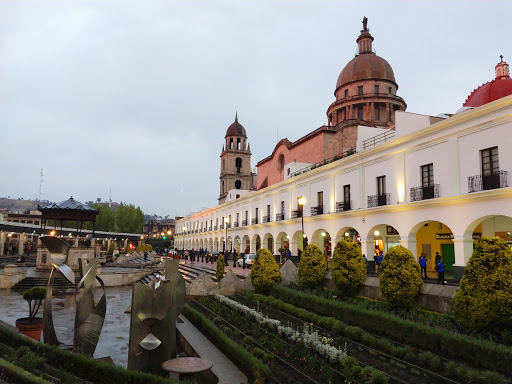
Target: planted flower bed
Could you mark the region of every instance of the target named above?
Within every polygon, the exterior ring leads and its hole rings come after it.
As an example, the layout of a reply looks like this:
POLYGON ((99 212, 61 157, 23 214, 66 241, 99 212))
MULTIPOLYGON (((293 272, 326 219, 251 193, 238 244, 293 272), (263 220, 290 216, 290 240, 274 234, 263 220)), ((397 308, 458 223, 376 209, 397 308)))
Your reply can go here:
POLYGON ((282 287, 274 287, 271 292, 274 297, 258 296, 258 300, 263 301, 272 306, 278 305, 279 309, 307 321, 312 321, 342 336, 387 353, 393 356, 421 365, 462 382, 499 383, 507 382, 503 377, 495 372, 472 369, 465 364, 471 364, 474 368, 499 370, 508 375, 511 369, 512 349, 487 341, 475 339, 445 330, 430 327, 393 316, 389 314, 354 306, 282 287), (411 348, 398 345, 397 342, 403 342, 421 349, 415 352, 411 348), (431 350, 446 360, 429 353, 431 350), (278 298, 283 299, 274 302, 278 298))

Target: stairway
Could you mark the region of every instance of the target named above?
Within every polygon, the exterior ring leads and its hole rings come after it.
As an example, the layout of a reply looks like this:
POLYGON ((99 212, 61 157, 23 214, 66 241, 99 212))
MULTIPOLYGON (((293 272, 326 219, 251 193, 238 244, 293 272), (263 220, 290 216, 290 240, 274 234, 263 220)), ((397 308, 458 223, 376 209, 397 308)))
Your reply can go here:
POLYGON ((25 256, 25 263, 16 263, 16 261, 19 257, 19 255, 4 255, 0 256, 0 267, 2 267, 9 264, 17 264, 21 266, 35 266, 36 264, 36 255, 34 254, 35 255, 25 256))
MULTIPOLYGON (((208 268, 186 264, 180 264, 179 271, 182 275, 186 282, 189 283, 197 277, 202 272, 204 272, 215 281, 217 281, 215 274, 215 270, 208 268)), ((164 275, 164 270, 160 269, 149 274, 139 280, 138 282, 148 285, 156 276, 158 274, 162 276, 164 275)))
MULTIPOLYGON (((47 274, 40 274, 37 276, 27 277, 12 287, 11 290, 21 292, 36 286, 47 287, 49 277, 49 273, 47 274)), ((75 287, 68 281, 64 277, 57 273, 54 280, 53 290, 54 294, 73 293, 75 292, 75 287)), ((80 281, 80 277, 78 273, 75 273, 75 285, 80 281)))

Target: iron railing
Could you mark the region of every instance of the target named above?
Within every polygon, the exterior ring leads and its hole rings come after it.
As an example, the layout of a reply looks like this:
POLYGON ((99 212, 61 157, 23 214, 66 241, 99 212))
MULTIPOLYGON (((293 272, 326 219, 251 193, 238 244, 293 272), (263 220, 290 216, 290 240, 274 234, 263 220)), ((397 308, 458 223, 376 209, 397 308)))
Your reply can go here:
POLYGON ((390 194, 388 193, 384 193, 386 194, 379 194, 367 196, 367 207, 370 208, 380 206, 389 205, 390 198, 390 194))
POLYGON ((256 217, 257 218, 252 218, 251 220, 251 224, 254 225, 254 224, 258 224, 258 218, 256 217))
POLYGON ((346 201, 348 202, 336 202, 336 212, 338 212, 347 211, 351 209, 351 205, 350 201, 346 201))
POLYGON ((325 159, 321 162, 314 164, 308 166, 297 171, 293 172, 290 174, 290 178, 294 177, 307 172, 309 171, 330 163, 351 155, 355 154, 356 150, 352 148, 347 151, 340 154, 327 159, 325 159))
POLYGON ((291 212, 291 216, 292 220, 294 218, 298 218, 302 216, 302 214, 301 210, 295 210, 291 212))
POLYGON ((435 184, 430 186, 424 187, 418 187, 410 188, 410 200, 411 202, 424 200, 428 199, 437 198, 439 197, 439 189, 440 185, 439 184, 435 184))
POLYGON ((364 140, 363 143, 363 150, 367 149, 368 148, 376 146, 378 144, 391 140, 395 135, 395 130, 387 130, 387 131, 368 139, 364 140))
POLYGON ((218 226, 216 226, 218 225, 214 226, 214 230, 218 230, 218 226))
POLYGON ((311 216, 314 216, 323 214, 323 205, 319 205, 321 206, 315 206, 310 208, 311 216))
POLYGON ((468 177, 468 191, 469 193, 478 191, 495 189, 508 187, 507 174, 509 173, 506 171, 499 171, 494 173, 482 174, 468 177))
POLYGON ((239 223, 238 222, 234 222, 233 225, 235 228, 239 227, 239 223))
POLYGON ((266 215, 268 216, 263 216, 262 221, 263 223, 267 223, 270 222, 270 215, 266 215))
POLYGON ((247 226, 248 224, 248 220, 243 220, 242 222, 242 226, 247 226))
POLYGON ((275 219, 275 221, 280 221, 284 220, 284 213, 277 213, 275 219))

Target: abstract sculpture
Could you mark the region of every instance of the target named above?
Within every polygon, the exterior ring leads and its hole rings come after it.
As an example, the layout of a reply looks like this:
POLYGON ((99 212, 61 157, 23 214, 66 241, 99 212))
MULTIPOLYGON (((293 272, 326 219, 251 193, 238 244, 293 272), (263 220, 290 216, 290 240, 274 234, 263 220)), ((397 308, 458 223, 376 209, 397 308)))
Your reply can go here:
POLYGON ((43 332, 45 344, 57 345, 61 344, 57 338, 53 322, 52 304, 53 288, 56 272, 59 271, 75 288, 76 311, 73 344, 73 351, 92 357, 96 348, 104 321, 106 310, 106 293, 103 281, 96 274, 99 260, 95 259, 88 260, 80 259, 79 263, 81 279, 79 283, 75 285, 74 271, 67 264, 67 255, 71 246, 59 238, 52 236, 43 236, 39 238, 49 251, 51 255, 53 267, 49 278, 43 310, 43 317, 44 325, 43 332), (97 304, 94 303, 94 296, 92 290, 95 280, 98 280, 104 293, 97 304), (79 294, 80 289, 83 285, 83 291, 79 294))
POLYGON ((149 286, 139 283, 135 283, 133 289, 131 312, 130 335, 128 358, 128 369, 150 372, 159 372, 163 362, 176 357, 177 350, 176 335, 176 320, 183 308, 185 296, 185 282, 178 270, 179 260, 166 259, 165 264, 165 280, 154 279, 149 286))

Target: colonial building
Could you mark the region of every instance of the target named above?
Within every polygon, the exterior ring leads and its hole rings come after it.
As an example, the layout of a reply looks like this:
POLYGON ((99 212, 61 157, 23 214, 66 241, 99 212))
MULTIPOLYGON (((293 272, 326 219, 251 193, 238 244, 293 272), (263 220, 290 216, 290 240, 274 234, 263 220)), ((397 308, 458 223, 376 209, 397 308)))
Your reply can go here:
POLYGON ((234 123, 231 124, 226 131, 225 140, 220 157, 221 159, 220 185, 219 204, 223 203, 227 200, 239 198, 248 193, 249 190, 253 189, 255 176, 251 171, 251 155, 250 146, 247 140, 247 135, 244 127, 238 122, 238 118, 236 113, 234 123))
MULTIPOLYGON (((358 135, 358 126, 365 126, 375 128, 393 129, 395 125, 395 112, 406 110, 406 102, 397 95, 398 86, 392 68, 388 62, 374 53, 372 45, 374 39, 367 27, 366 17, 363 21, 363 28, 357 40, 358 46, 358 54, 342 70, 337 80, 334 92, 335 100, 327 109, 328 126, 322 126, 294 142, 284 139, 277 144, 271 155, 257 162, 257 188, 261 189, 284 180, 292 173, 314 164, 321 164, 342 156, 355 148, 358 135)), ((376 131, 373 136, 381 132, 376 131)))
MULTIPOLYGON (((433 270, 435 253, 440 252, 449 271, 453 271, 455 279, 459 279, 472 252, 475 241, 482 236, 497 236, 512 244, 512 189, 509 185, 508 174, 512 169, 512 88, 502 94, 492 90, 507 85, 499 82, 508 80, 508 65, 503 62, 497 65, 500 75, 490 86, 483 85, 469 96, 464 107, 454 114, 436 117, 404 112, 405 104, 391 94, 387 100, 376 101, 368 107, 372 114, 364 114, 353 126, 353 150, 341 157, 307 167, 280 179, 274 173, 279 172, 278 166, 268 173, 266 186, 239 198, 181 219, 177 223, 176 249, 204 248, 211 250, 234 249, 240 252, 255 252, 263 246, 275 254, 279 248, 287 248, 296 256, 307 241, 317 244, 329 260, 335 242, 349 237, 357 241, 368 258, 382 250, 385 254, 390 247, 400 244, 408 248, 417 258, 423 251, 427 256, 429 269, 433 270), (393 117, 376 128, 366 120, 375 117, 375 106, 378 102, 388 104, 381 109, 393 112, 393 117), (298 205, 300 197, 306 199, 303 206, 298 205)), ((359 88, 359 82, 347 83, 342 80, 336 90, 337 97, 345 95, 344 90, 349 87, 344 112, 340 110, 342 103, 331 106, 328 112, 335 127, 342 125, 358 106, 350 106, 351 84, 359 88)), ((360 52, 371 48, 371 40, 365 26, 360 37, 360 52)), ((388 74, 386 79, 380 78, 379 86, 393 84, 395 80, 388 74)), ((271 157, 281 155, 279 143, 271 157)), ((288 160, 281 163, 285 169, 288 160)), ((313 131, 311 137, 319 136, 313 131)), ((361 72, 355 67, 352 72, 361 72)))

